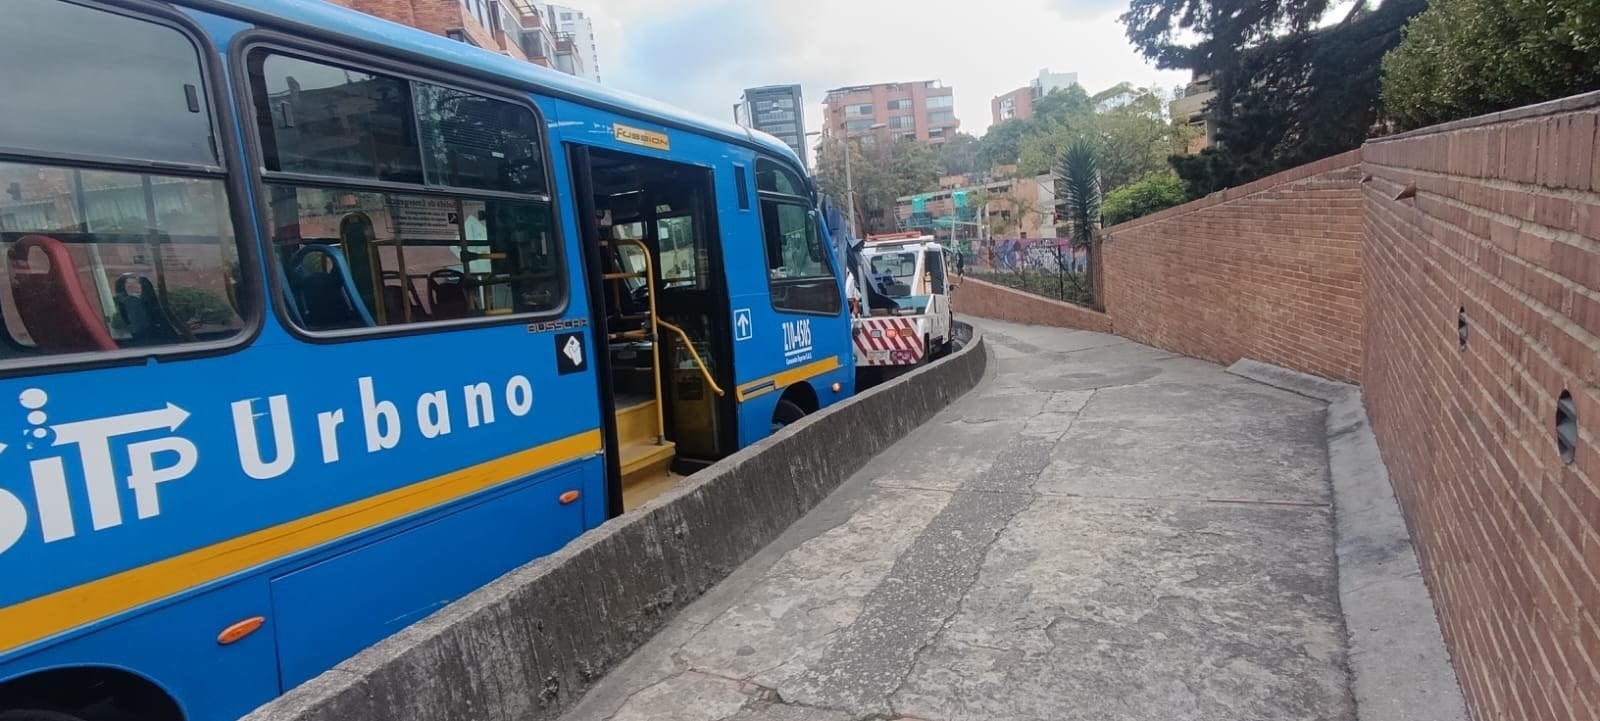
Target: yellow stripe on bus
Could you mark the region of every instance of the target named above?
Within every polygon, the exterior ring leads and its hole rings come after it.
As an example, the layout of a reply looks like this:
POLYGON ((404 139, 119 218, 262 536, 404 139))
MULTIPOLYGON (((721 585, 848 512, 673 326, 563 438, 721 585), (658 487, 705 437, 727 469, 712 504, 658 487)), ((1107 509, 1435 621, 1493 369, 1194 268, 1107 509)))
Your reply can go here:
POLYGON ((740 402, 769 393, 829 372, 840 367, 839 356, 832 356, 764 378, 744 384, 736 389, 736 396, 740 402))
POLYGON ((592 430, 232 539, 0 609, 0 653, 178 593, 185 590, 332 541, 474 493, 601 450, 600 431, 592 430))

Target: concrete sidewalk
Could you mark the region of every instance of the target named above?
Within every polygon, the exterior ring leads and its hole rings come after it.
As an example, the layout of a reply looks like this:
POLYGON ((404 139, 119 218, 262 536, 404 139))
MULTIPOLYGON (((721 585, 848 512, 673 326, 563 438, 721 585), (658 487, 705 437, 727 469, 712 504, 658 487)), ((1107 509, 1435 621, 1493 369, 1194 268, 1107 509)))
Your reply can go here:
POLYGON ((1100 334, 985 322, 981 325, 996 357, 995 370, 978 388, 864 468, 805 519, 696 603, 583 699, 566 720, 654 721, 920 719, 931 721, 1122 721, 1354 719, 1339 603, 1323 403, 1227 374, 1222 368, 1100 334))

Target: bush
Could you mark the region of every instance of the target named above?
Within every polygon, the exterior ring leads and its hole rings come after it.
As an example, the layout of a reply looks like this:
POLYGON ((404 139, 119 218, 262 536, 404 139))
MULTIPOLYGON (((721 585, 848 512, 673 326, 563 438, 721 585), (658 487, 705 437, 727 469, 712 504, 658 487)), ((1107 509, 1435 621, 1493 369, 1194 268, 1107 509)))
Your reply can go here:
POLYGON ((1183 181, 1171 172, 1152 172, 1129 184, 1113 190, 1105 195, 1102 206, 1103 225, 1110 226, 1125 222, 1170 207, 1184 203, 1187 199, 1183 181))
POLYGON ((169 288, 168 297, 169 310, 176 322, 195 327, 202 325, 226 325, 233 321, 235 316, 231 306, 222 297, 205 289, 183 286, 169 288))
POLYGON ((1404 39, 1383 61, 1382 97, 1388 113, 1403 130, 1550 100, 1600 88, 1600 3, 1595 0, 1433 0, 1428 10, 1414 18, 1406 28, 1404 39))

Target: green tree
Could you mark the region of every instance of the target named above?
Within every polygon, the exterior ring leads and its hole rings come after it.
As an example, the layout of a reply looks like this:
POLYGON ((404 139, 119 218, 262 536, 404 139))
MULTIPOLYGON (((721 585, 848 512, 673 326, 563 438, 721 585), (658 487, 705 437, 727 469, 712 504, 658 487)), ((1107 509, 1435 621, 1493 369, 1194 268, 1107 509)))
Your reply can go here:
POLYGON ((980 141, 980 161, 985 169, 1001 165, 1017 164, 1023 138, 1033 130, 1035 123, 1030 119, 1010 119, 990 127, 980 141))
POLYGON ((1058 218, 1063 219, 1068 228, 1073 247, 1092 250, 1092 242, 1099 224, 1102 200, 1100 174, 1093 144, 1081 139, 1072 143, 1062 154, 1055 181, 1058 218))
POLYGON ((1595 0, 1436 0, 1407 26, 1402 42, 1383 61, 1382 96, 1390 115, 1400 128, 1411 128, 1491 112, 1600 89, 1600 3, 1595 0))
POLYGON ((1061 122, 1069 124, 1093 114, 1095 109, 1095 102, 1080 85, 1075 84, 1066 88, 1055 88, 1044 96, 1034 101, 1034 118, 1041 122, 1061 122))
POLYGON ((1104 225, 1116 225, 1170 207, 1184 203, 1187 199, 1183 181, 1170 171, 1155 171, 1132 183, 1105 193, 1102 210, 1104 225))
POLYGON ((1240 53, 1247 47, 1277 35, 1306 32, 1321 20, 1331 5, 1333 0, 1132 0, 1128 10, 1120 17, 1128 37, 1145 56, 1163 68, 1186 68, 1223 76, 1233 68, 1240 53))
POLYGON ((1270 39, 1239 54, 1213 105, 1217 121, 1216 144, 1197 155, 1174 157, 1172 162, 1193 198, 1359 146, 1382 121, 1384 112, 1378 92, 1382 57, 1399 42, 1402 26, 1425 7, 1425 0, 1386 0, 1373 10, 1360 5, 1341 22, 1312 32, 1296 33, 1270 39))
POLYGON ((1148 94, 1120 107, 1080 119, 1077 124, 1059 123, 1025 138, 1020 153, 1019 172, 1027 176, 1051 171, 1067 148, 1081 138, 1093 145, 1104 188, 1118 188, 1152 172, 1167 169, 1169 155, 1182 149, 1195 135, 1195 130, 1166 122, 1159 115, 1159 96, 1148 94), (1152 113, 1150 98, 1154 98, 1157 113, 1152 113))
POLYGON ((981 158, 981 140, 969 134, 958 132, 944 143, 938 146, 938 156, 943 174, 949 175, 984 172, 988 170, 983 164, 981 158))
MULTIPOLYGON (((854 191, 858 229, 864 232, 887 232, 896 229, 895 206, 898 197, 937 190, 940 167, 937 152, 929 145, 910 140, 899 140, 892 143, 862 142, 849 141, 851 181, 854 191)), ((846 143, 834 141, 822 145, 817 164, 817 182, 821 191, 843 204, 847 198, 844 168, 844 151, 846 143)))

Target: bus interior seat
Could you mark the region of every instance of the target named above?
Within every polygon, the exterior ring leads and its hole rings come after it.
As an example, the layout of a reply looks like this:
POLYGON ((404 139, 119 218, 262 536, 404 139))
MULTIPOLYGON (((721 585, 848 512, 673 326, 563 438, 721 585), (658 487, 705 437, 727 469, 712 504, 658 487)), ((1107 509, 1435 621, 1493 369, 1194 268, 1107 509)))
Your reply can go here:
POLYGON ((287 262, 272 263, 274 267, 285 310, 291 322, 297 327, 306 327, 299 305, 294 287, 290 283, 286 270, 287 262))
POLYGON ((372 285, 373 279, 380 278, 376 266, 373 241, 375 233, 372 220, 365 213, 351 212, 342 217, 339 226, 339 246, 352 277, 364 281, 355 284, 356 296, 370 312, 376 312, 379 299, 372 285))
POLYGON ((372 316, 363 302, 342 253, 336 248, 326 244, 313 243, 301 246, 292 255, 287 265, 291 284, 305 322, 312 330, 375 326, 372 316), (327 262, 314 268, 308 262, 318 255, 327 262))
POLYGON ((464 272, 446 267, 430 272, 428 279, 429 299, 432 317, 436 319, 451 319, 464 318, 469 315, 468 282, 464 272))
POLYGON ((133 273, 125 273, 118 277, 114 286, 113 300, 118 312, 131 337, 131 345, 152 345, 176 342, 180 338, 169 321, 151 280, 147 277, 133 273), (138 295, 130 294, 128 286, 131 280, 138 285, 138 295))
POLYGON ((383 300, 386 316, 391 324, 406 317, 406 305, 410 306, 410 318, 414 321, 427 320, 429 315, 415 286, 398 271, 382 271, 383 300))
POLYGON ((91 302, 81 285, 76 267, 65 244, 55 238, 41 235, 26 235, 8 249, 8 269, 16 309, 28 334, 40 350, 56 353, 116 350, 119 346, 111 335, 99 308, 91 302), (45 268, 35 263, 35 249, 43 256, 45 268))

